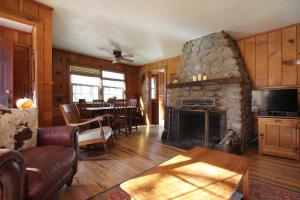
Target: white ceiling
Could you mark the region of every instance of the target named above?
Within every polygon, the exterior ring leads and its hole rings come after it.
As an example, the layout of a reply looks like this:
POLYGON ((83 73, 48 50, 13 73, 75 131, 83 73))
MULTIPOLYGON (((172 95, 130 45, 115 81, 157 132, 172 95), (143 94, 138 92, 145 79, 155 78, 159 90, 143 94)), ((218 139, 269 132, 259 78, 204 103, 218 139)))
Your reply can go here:
POLYGON ((147 0, 38 0, 54 8, 53 27, 53 37, 54 47, 85 54, 101 58, 111 56, 104 49, 114 49, 119 47, 126 54, 134 54, 135 65, 139 65, 174 56, 181 54, 182 46, 184 42, 218 31, 224 30, 230 34, 236 39, 273 29, 300 22, 300 0, 147 0))

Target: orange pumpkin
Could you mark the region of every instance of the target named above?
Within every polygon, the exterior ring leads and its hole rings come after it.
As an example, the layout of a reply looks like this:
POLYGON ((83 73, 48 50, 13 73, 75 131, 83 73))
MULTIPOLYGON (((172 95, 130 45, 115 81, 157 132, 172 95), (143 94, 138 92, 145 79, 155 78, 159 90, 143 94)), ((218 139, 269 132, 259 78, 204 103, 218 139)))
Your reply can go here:
POLYGON ((26 98, 22 99, 18 99, 16 103, 16 106, 19 108, 31 108, 33 103, 34 102, 30 99, 26 98))

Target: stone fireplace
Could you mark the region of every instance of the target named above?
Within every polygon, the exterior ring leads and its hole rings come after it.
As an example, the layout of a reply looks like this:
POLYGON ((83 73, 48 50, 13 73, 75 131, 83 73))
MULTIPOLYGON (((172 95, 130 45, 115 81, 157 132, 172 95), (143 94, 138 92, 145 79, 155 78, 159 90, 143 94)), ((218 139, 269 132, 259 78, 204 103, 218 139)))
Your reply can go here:
POLYGON ((167 101, 168 115, 166 124, 167 140, 172 143, 176 143, 187 148, 198 145, 212 147, 217 143, 225 136, 226 130, 234 130, 242 139, 245 144, 251 133, 251 81, 238 48, 234 40, 226 32, 219 32, 190 41, 185 43, 183 47, 182 65, 177 72, 179 83, 173 84, 167 86, 167 101), (183 106, 181 102, 185 99, 213 99, 215 102, 214 106, 199 105, 193 106, 183 106), (207 75, 208 81, 199 81, 193 82, 192 77, 198 74, 207 75), (201 133, 205 132, 205 127, 208 131, 206 140, 201 133), (205 112, 208 114, 205 119, 205 112))

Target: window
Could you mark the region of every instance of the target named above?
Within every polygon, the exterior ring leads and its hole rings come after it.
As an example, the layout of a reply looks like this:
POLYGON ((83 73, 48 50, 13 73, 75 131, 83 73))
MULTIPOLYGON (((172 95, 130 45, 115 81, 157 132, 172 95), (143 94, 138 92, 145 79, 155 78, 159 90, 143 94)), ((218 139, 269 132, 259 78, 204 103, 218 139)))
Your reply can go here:
POLYGON ((102 70, 102 76, 103 94, 104 99, 106 102, 109 98, 116 97, 119 99, 124 99, 125 97, 125 74, 123 73, 108 71, 104 70, 103 72, 102 70))
POLYGON ((156 99, 157 98, 157 94, 155 93, 157 93, 156 86, 156 77, 151 77, 151 99, 156 99))
POLYGON ((70 79, 71 79, 72 102, 78 102, 80 98, 81 99, 86 99, 87 102, 91 102, 95 99, 99 99, 100 97, 101 80, 100 77, 100 69, 96 69, 85 67, 71 65, 71 75, 70 79))

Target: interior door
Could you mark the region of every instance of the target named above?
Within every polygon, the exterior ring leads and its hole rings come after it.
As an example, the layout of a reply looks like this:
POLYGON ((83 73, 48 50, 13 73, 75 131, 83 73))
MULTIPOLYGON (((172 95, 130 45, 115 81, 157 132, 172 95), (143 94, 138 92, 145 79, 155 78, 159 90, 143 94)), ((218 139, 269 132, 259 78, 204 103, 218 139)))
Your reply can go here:
POLYGON ((25 97, 30 91, 31 93, 32 83, 32 71, 30 65, 30 49, 27 47, 18 46, 14 46, 13 54, 13 59, 14 73, 13 78, 14 86, 13 93, 14 101, 13 99, 14 107, 17 100, 17 99, 25 97))
POLYGON ((151 92, 152 114, 152 124, 159 124, 159 106, 158 89, 158 75, 156 74, 152 74, 151 77, 151 92))
POLYGON ((13 68, 12 64, 13 58, 13 43, 9 41, 5 41, 4 39, 0 39, 0 104, 7 105, 11 107, 12 106, 13 90, 13 68))
POLYGON ((159 123, 163 125, 164 124, 165 110, 164 112, 165 100, 165 85, 164 81, 165 82, 164 78, 165 74, 160 72, 158 74, 158 92, 159 108, 159 123))

